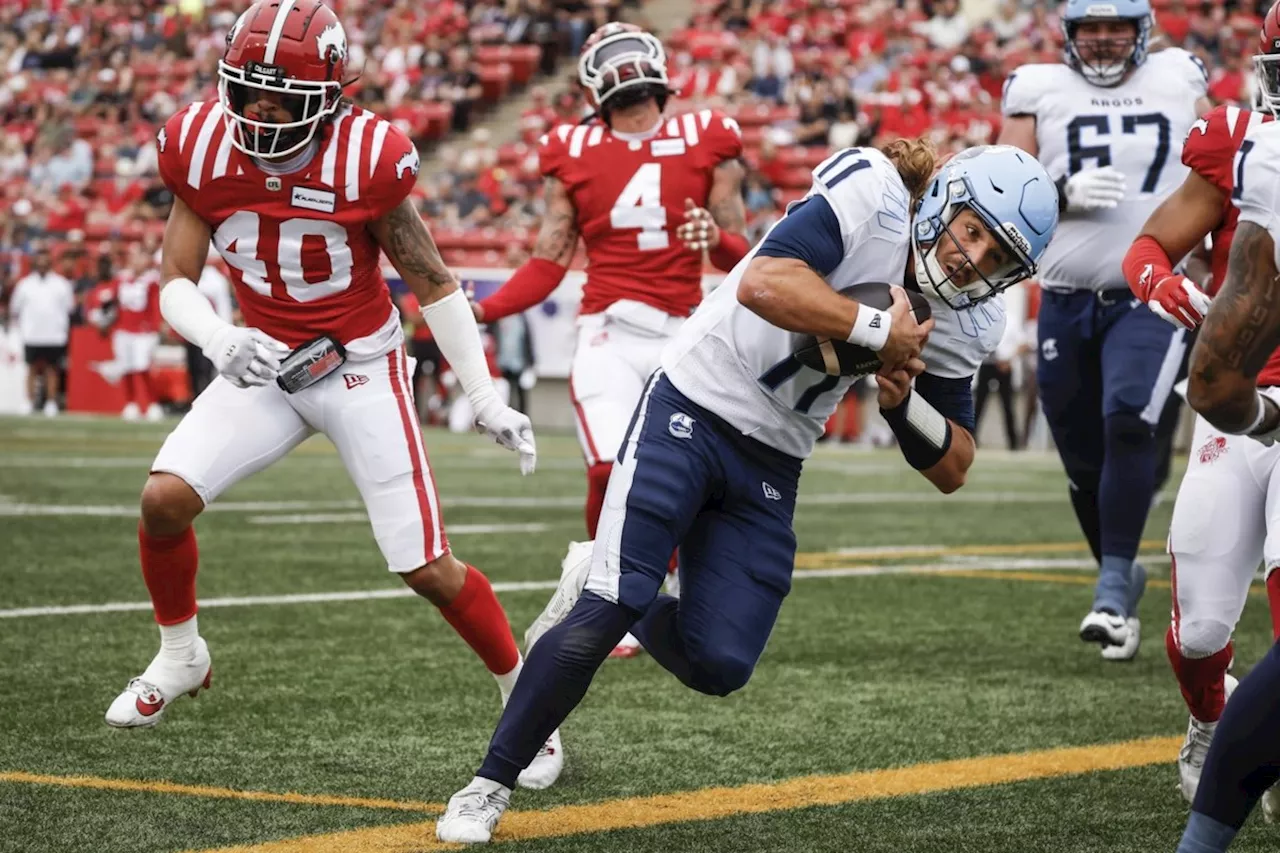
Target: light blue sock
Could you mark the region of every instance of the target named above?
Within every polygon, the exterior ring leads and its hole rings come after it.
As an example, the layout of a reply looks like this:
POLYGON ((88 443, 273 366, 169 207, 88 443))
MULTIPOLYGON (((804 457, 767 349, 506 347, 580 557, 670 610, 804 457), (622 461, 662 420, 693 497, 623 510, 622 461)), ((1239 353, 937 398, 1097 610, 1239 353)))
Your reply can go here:
POLYGON ((1127 615, 1132 618, 1137 615, 1140 602, 1144 594, 1147 581, 1147 572, 1144 566, 1135 561, 1131 569, 1127 615))
POLYGON ((1185 831, 1175 853, 1225 853, 1239 830, 1195 811, 1191 811, 1185 831))
POLYGON ((1131 576, 1133 572, 1133 559, 1109 555, 1103 555, 1098 580, 1095 588, 1094 611, 1107 611, 1123 617, 1127 616, 1131 592, 1131 576))

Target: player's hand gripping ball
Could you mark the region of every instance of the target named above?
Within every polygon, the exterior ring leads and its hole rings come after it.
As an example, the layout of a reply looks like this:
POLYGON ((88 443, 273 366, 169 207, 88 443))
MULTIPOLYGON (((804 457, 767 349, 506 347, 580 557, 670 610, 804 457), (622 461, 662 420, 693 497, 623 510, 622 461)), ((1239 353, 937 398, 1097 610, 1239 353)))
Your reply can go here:
MULTIPOLYGON (((879 354, 871 349, 842 340, 804 336, 793 354, 804 365, 833 376, 864 376, 877 372, 883 366, 879 354)), ((877 309, 889 311, 893 301, 891 286, 885 283, 858 283, 840 290, 840 294, 877 309)), ((916 323, 923 323, 931 317, 930 304, 920 292, 908 290, 907 294, 916 323)))

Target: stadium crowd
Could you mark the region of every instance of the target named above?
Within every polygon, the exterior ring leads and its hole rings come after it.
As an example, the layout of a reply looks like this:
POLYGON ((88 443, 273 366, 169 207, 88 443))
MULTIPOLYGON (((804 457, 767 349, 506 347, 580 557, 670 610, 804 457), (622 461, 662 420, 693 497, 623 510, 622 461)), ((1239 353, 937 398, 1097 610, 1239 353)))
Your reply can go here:
MULTIPOLYGON (((721 108, 741 124, 750 168, 744 186, 751 238, 758 237, 809 184, 809 171, 830 149, 928 133, 944 152, 991 140, 998 134, 1000 89, 1009 71, 1024 62, 1059 61, 1061 33, 1052 4, 995 0, 696 0, 686 26, 665 32, 677 109, 692 104, 721 108)), ((236 0, 18 0, 0 5, 0 240, 0 312, 37 248, 52 248, 53 268, 71 281, 80 300, 123 267, 129 245, 157 248, 171 198, 156 174, 155 126, 185 103, 214 95, 215 64, 241 3, 236 0)), ((570 64, 589 32, 610 19, 648 24, 637 0, 332 0, 349 27, 350 67, 363 71, 347 92, 355 101, 397 121, 436 158, 421 173, 416 194, 448 262, 461 267, 512 265, 535 231, 542 212, 535 143, 552 124, 579 121, 587 111, 570 64), (516 140, 508 142, 475 125, 479 114, 517 91, 526 100, 516 140)), ((1157 1, 1154 45, 1177 44, 1195 52, 1210 70, 1212 99, 1249 103, 1253 81, 1250 62, 1260 21, 1257 3, 1157 1)))

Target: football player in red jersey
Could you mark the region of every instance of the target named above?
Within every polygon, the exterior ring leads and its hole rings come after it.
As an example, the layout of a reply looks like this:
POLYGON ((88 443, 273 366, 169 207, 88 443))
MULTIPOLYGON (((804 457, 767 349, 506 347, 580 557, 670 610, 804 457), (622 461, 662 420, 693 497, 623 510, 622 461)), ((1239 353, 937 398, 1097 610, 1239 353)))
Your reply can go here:
MULTIPOLYGON (((1266 447, 1246 436, 1223 433, 1198 415, 1188 467, 1179 489, 1168 538, 1173 584, 1172 623, 1166 634, 1166 650, 1191 715, 1188 730, 1179 758, 1180 788, 1188 803, 1194 799, 1210 742, 1235 679, 1226 674, 1233 657, 1231 639, 1259 564, 1265 561, 1266 585, 1275 636, 1280 634, 1280 539, 1280 447, 1266 447)), ((1223 285, 1239 211, 1232 204, 1237 161, 1249 129, 1272 120, 1280 102, 1274 101, 1270 113, 1248 111, 1232 105, 1220 106, 1201 117, 1189 131, 1181 157, 1190 170, 1182 185, 1154 211, 1125 257, 1124 271, 1131 288, 1159 316, 1188 330, 1199 327, 1214 296, 1223 285), (1212 280, 1207 294, 1173 267, 1204 241, 1207 235, 1212 237, 1211 262, 1212 280)), ((1280 36, 1279 4, 1266 16, 1262 54, 1276 53, 1274 39, 1280 36)), ((1273 354, 1258 378, 1259 387, 1280 386, 1280 354, 1273 354)))
POLYGON ((95 291, 91 298, 89 314, 91 321, 103 328, 110 327, 113 353, 112 361, 92 365, 109 382, 122 382, 127 401, 121 415, 126 420, 136 420, 145 413, 148 420, 159 420, 164 413, 155 399, 150 377, 150 370, 161 327, 159 304, 159 272, 153 268, 145 248, 139 243, 130 247, 124 270, 107 286, 95 291))
MULTIPOLYGON (((347 41, 340 20, 319 0, 259 0, 235 21, 219 68, 219 100, 193 104, 169 120, 158 134, 159 169, 175 200, 163 242, 161 312, 174 331, 201 348, 220 374, 162 445, 142 494, 139 539, 142 571, 161 630, 161 651, 108 708, 107 723, 123 727, 153 725, 174 698, 209 685, 210 652, 197 630, 195 583, 198 551, 191 521, 227 488, 275 461, 316 431, 328 435, 361 494, 387 567, 436 607, 497 678, 505 702, 522 663, 505 614, 485 576, 452 555, 414 407, 400 320, 378 266, 384 251, 421 304, 423 317, 473 405, 478 425, 502 445, 519 453, 523 472, 532 472, 536 456, 531 422, 496 399, 473 313, 409 197, 420 162, 412 142, 389 122, 342 99, 347 41), (211 241, 229 265, 247 329, 220 320, 196 285, 211 241)), ((527 784, 540 788, 555 780, 563 757, 554 737, 527 784)))
MULTIPOLYGON (((593 540, 611 469, 647 377, 658 367, 661 349, 702 299, 701 277, 704 249, 716 267, 727 272, 748 252, 741 187, 744 172, 740 131, 733 119, 708 109, 664 117, 669 92, 664 48, 657 38, 633 25, 612 22, 596 30, 586 41, 579 62, 579 79, 598 115, 592 122, 554 127, 538 144, 547 211, 530 258, 498 292, 474 306, 477 320, 490 322, 528 309, 546 299, 560 283, 582 237, 589 261, 578 323, 578 337, 569 386, 587 472, 586 527, 593 540)), ((629 636, 615 653, 620 657, 634 653, 639 645, 629 636)))

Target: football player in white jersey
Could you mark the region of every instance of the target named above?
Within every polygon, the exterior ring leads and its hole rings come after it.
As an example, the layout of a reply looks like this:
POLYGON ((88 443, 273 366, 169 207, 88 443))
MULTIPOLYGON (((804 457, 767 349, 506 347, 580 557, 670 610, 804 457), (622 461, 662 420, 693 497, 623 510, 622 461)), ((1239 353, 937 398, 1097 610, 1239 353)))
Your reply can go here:
POLYGON ((1057 181, 1063 222, 1041 261, 1038 384, 1043 407, 1068 477, 1073 508, 1100 569, 1092 607, 1078 629, 1082 640, 1100 643, 1105 660, 1129 660, 1137 653, 1140 631, 1136 608, 1145 584, 1145 571, 1134 561, 1155 489, 1158 451, 1154 432, 1186 351, 1182 332, 1163 322, 1129 292, 1122 269, 1124 254, 1155 206, 1179 186, 1187 171, 1180 158, 1182 141, 1197 117, 1208 109, 1205 68, 1195 56, 1176 47, 1147 55, 1152 16, 1149 0, 1068 0, 1061 18, 1065 38, 1064 63, 1023 65, 1006 80, 1002 109, 1005 119, 999 140, 1035 154, 1057 181))
MULTIPOLYGON (((1190 405, 1222 434, 1250 436, 1270 448, 1280 439, 1280 396, 1274 388, 1258 388, 1259 373, 1280 343, 1280 134, 1280 121, 1259 125, 1247 134, 1236 155, 1232 197, 1239 212, 1238 226, 1231 245, 1226 280, 1209 309, 1192 353, 1188 393, 1190 405)), ((1227 850, 1252 809, 1280 776, 1280 646, 1276 644, 1238 685, 1216 725, 1178 853, 1220 853, 1227 850)), ((1256 55, 1255 66, 1269 104, 1280 107, 1280 56, 1256 55)))
POLYGON ((650 379, 608 486, 596 541, 571 545, 559 587, 531 632, 531 654, 475 779, 452 798, 436 829, 441 841, 488 842, 519 775, 551 730, 580 702, 597 668, 629 628, 655 660, 693 690, 720 697, 745 686, 762 652, 790 585, 796 544, 792 523, 801 466, 854 377, 831 375, 801 364, 794 353, 814 337, 850 341, 880 353, 879 402, 908 462, 945 493, 961 486, 974 456, 972 376, 999 340, 1004 320, 998 292, 1031 274, 1058 221, 1057 192, 1045 170, 1028 153, 1006 146, 967 149, 934 176, 934 157, 926 144, 903 141, 885 149, 845 149, 815 169, 813 188, 735 268, 666 346, 661 367, 650 379), (887 312, 854 301, 838 292, 866 282, 902 282, 929 298, 935 319, 918 325, 900 288, 887 312), (659 595, 669 556, 680 546, 682 598, 659 595))

